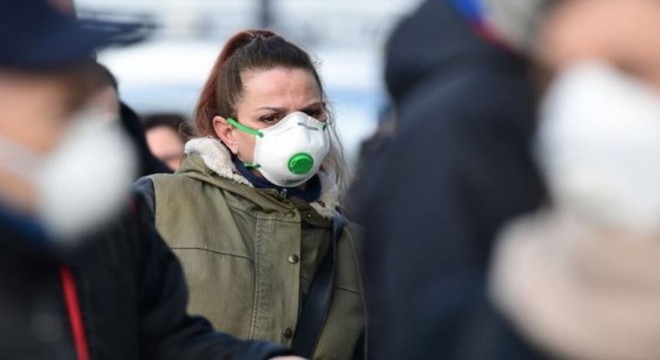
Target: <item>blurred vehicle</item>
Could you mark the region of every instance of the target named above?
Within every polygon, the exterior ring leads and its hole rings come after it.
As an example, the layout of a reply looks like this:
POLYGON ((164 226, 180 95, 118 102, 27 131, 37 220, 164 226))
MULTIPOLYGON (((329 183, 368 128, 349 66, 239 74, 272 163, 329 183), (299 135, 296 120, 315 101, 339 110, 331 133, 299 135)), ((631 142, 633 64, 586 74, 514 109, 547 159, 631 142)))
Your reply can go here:
MULTIPOLYGON (((120 97, 139 113, 169 112, 178 113, 191 118, 197 98, 205 80, 222 46, 222 42, 200 41, 189 41, 158 40, 127 48, 109 49, 99 54, 99 61, 106 65, 118 78, 120 97)), ((334 113, 340 138, 344 146, 346 158, 351 167, 355 164, 360 143, 376 129, 378 109, 384 105, 385 99, 380 79, 381 69, 380 57, 372 51, 357 49, 326 49, 311 51, 316 56, 322 79, 330 100, 330 105, 334 113)))

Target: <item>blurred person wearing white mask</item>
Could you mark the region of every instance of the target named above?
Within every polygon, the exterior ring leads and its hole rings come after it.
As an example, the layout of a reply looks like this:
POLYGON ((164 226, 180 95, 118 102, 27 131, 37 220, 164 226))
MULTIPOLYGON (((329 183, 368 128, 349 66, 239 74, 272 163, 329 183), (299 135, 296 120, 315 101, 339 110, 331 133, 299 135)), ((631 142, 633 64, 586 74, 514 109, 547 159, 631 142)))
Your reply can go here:
POLYGON ((129 196, 126 190, 132 179, 135 163, 131 147, 112 117, 118 114, 93 106, 90 97, 90 60, 95 49, 114 40, 126 27, 107 23, 78 22, 53 10, 44 0, 0 1, 0 359, 265 359, 289 353, 278 345, 262 342, 242 342, 227 335, 214 332, 206 320, 186 315, 187 292, 180 265, 150 225, 145 204, 137 197, 129 196))
POLYGON ((545 24, 540 45, 542 60, 556 74, 542 102, 535 149, 537 160, 548 184, 551 202, 545 210, 514 222, 502 235, 492 267, 491 292, 498 307, 530 341, 558 357, 569 359, 660 359, 660 271, 657 264, 660 256, 660 70, 660 2, 649 0, 572 0, 557 8, 545 24))

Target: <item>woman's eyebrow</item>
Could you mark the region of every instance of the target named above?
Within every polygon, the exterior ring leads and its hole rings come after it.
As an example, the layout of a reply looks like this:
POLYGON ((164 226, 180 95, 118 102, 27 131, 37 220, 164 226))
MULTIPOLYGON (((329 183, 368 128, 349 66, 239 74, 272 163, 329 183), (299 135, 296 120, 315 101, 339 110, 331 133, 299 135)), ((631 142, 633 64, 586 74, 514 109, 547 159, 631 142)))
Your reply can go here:
POLYGON ((276 112, 286 112, 287 109, 285 108, 280 107, 264 106, 265 107, 260 107, 256 109, 259 110, 268 110, 276 112))
POLYGON ((322 101, 317 101, 315 102, 303 107, 302 110, 305 110, 312 109, 312 108, 320 106, 322 107, 326 104, 322 101))
MULTIPOLYGON (((284 107, 268 106, 264 106, 256 109, 257 111, 262 110, 267 110, 275 112, 286 112, 289 110, 288 109, 284 107)), ((322 101, 317 101, 302 107, 301 109, 304 110, 310 109, 317 106, 324 106, 325 103, 322 101)))

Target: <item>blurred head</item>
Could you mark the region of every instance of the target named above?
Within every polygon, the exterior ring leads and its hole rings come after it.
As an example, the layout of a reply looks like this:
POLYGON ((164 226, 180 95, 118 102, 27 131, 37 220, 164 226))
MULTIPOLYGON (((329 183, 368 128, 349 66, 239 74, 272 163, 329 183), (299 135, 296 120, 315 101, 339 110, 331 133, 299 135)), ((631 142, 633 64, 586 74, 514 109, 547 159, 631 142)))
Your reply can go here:
POLYGON ((32 72, 0 68, 0 125, 0 133, 4 137, 9 137, 39 152, 48 152, 58 143, 67 128, 70 124, 71 116, 83 106, 89 98, 89 91, 92 87, 89 76, 91 73, 88 65, 64 71, 50 72, 32 72))
POLYGON ((540 25, 551 6, 563 0, 480 0, 484 9, 484 13, 488 23, 498 35, 510 45, 519 51, 527 54, 532 55, 536 52, 538 31, 540 25))
MULTIPOLYGON (((301 112, 317 120, 328 123, 331 129, 334 125, 327 107, 327 98, 318 74, 311 57, 302 49, 270 31, 256 30, 239 32, 228 41, 220 54, 204 87, 195 114, 195 122, 201 135, 217 138, 239 159, 246 163, 252 163, 256 140, 254 136, 246 133, 229 124, 227 119, 231 118, 252 129, 263 129, 273 126, 286 116, 294 112, 301 112)), ((324 170, 335 173, 339 184, 343 183, 344 169, 340 146, 333 131, 331 149, 323 164, 324 170)))
POLYGON ((49 0, 26 0, 21 2, 5 1, 0 2, 0 135, 38 152, 48 152, 58 143, 69 124, 70 117, 91 99, 90 94, 95 91, 95 66, 93 60, 95 50, 116 40, 127 28, 112 24, 88 21, 84 25, 59 9, 54 8, 49 0), (33 24, 27 32, 25 24, 33 24))
MULTIPOLYGON (((56 148, 70 127, 75 113, 81 109, 88 99, 87 91, 91 85, 88 80, 89 68, 84 67, 66 71, 52 72, 28 72, 9 69, 0 69, 0 137, 10 142, 18 144, 39 154, 48 154, 56 148)), ((7 193, 13 193, 14 199, 29 207, 34 200, 34 194, 23 179, 15 174, 0 169, 0 188, 8 190, 7 193)))
POLYGON ((542 29, 540 41, 541 58, 548 67, 555 70, 563 68, 580 61, 597 59, 604 60, 623 71, 660 87, 660 6, 660 2, 653 0, 564 0, 549 16, 542 29))
POLYGON ((45 0, 0 1, 0 202, 20 211, 34 214, 44 222, 52 233, 67 237, 106 215, 121 199, 120 194, 124 192, 133 167, 131 146, 123 138, 117 125, 113 126, 93 104, 95 71, 92 62, 95 49, 109 43, 127 29, 113 24, 88 22, 85 26, 68 15, 57 11, 45 0), (25 31, 25 24, 31 24, 30 31, 25 31))
POLYGON ((544 26, 541 39, 542 61, 556 74, 541 103, 540 124, 537 145, 539 162, 556 205, 595 222, 638 231, 660 231, 657 214, 660 210, 659 182, 660 178, 660 50, 660 3, 653 0, 566 0, 553 11, 544 26))
POLYGON ((192 137, 192 129, 185 118, 176 114, 154 114, 143 117, 142 121, 145 132, 147 142, 150 150, 157 158, 163 162, 174 171, 178 170, 184 158, 184 143, 192 137))

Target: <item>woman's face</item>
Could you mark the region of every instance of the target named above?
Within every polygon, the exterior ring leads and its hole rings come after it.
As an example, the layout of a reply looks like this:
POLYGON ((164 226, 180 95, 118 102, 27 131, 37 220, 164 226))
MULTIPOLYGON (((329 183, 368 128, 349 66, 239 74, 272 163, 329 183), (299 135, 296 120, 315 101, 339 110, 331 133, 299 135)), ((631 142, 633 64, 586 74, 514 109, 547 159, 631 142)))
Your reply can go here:
POLYGON ((172 170, 177 171, 185 157, 184 152, 184 143, 176 130, 169 126, 162 125, 160 126, 156 126, 146 131, 145 136, 150 150, 154 156, 166 164, 172 170))
MULTIPOLYGON (((277 67, 273 69, 248 71, 241 76, 244 88, 243 95, 236 105, 236 120, 242 124, 254 129, 262 129, 274 125, 287 115, 296 111, 302 112, 321 121, 325 121, 328 117, 318 84, 310 72, 302 69, 277 67)), ((229 149, 243 161, 252 164, 256 137, 229 126, 225 118, 217 116, 214 120, 214 127, 217 135, 229 149)))

